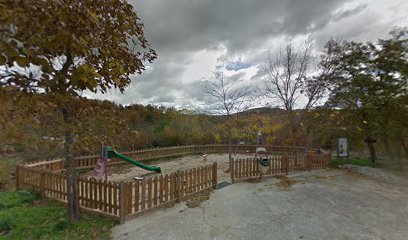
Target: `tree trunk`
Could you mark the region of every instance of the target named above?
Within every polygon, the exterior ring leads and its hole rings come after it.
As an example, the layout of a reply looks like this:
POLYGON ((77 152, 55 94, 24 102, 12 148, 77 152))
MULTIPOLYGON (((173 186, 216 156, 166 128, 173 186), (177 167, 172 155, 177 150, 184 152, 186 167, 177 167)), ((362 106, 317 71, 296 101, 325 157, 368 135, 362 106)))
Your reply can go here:
POLYGON ((297 128, 293 126, 291 128, 292 141, 292 145, 294 148, 297 144, 297 128))
POLYGON ((405 158, 408 159, 408 147, 403 138, 401 136, 399 139, 402 147, 404 151, 405 155, 405 158))
MULTIPOLYGON (((292 140, 292 152, 293 156, 297 155, 295 154, 296 150, 296 146, 297 132, 297 128, 292 124, 291 128, 292 140)), ((295 156, 294 160, 295 167, 296 166, 300 165, 298 164, 298 160, 295 156)))
POLYGON ((370 155, 370 159, 374 165, 377 159, 376 153, 373 142, 375 141, 369 137, 368 136, 366 140, 370 155))
POLYGON ((370 158, 373 164, 375 164, 377 159, 377 158, 374 146, 374 141, 372 138, 372 132, 370 126, 371 125, 370 122, 371 122, 367 116, 368 114, 364 112, 362 117, 363 123, 365 120, 366 124, 364 130, 366 138, 365 141, 369 150, 370 158))
POLYGON ((227 120, 227 134, 228 147, 229 161, 233 160, 232 159, 232 136, 231 136, 232 134, 231 127, 232 129, 231 124, 231 116, 228 110, 227 111, 227 116, 226 114, 227 120))
POLYGON ((232 143, 231 134, 231 130, 229 127, 228 132, 228 147, 229 161, 233 160, 232 159, 232 143))
POLYGON ((68 211, 68 219, 70 223, 74 223, 80 219, 79 203, 78 188, 77 181, 77 177, 75 169, 74 157, 71 148, 73 143, 72 128, 72 117, 69 108, 66 106, 62 108, 62 112, 65 125, 64 131, 65 139, 64 145, 65 151, 65 157, 66 159, 65 164, 67 179, 67 189, 68 211))

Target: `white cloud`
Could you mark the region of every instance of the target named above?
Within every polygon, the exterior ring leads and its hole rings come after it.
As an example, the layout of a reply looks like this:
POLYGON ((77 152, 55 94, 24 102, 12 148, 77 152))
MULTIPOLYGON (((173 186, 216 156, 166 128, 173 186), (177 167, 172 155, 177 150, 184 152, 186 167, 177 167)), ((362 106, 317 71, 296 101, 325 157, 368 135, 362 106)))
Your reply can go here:
POLYGON ((230 74, 242 74, 241 78, 259 83, 262 75, 263 63, 268 51, 274 52, 290 41, 299 42, 311 34, 315 41, 315 51, 319 51, 330 38, 335 37, 357 40, 374 40, 379 37, 385 37, 392 26, 407 24, 408 1, 404 0, 385 1, 381 0, 309 0, 300 1, 292 0, 226 0, 222 1, 212 0, 181 1, 176 0, 131 0, 145 25, 145 33, 152 46, 158 53, 158 59, 139 76, 134 76, 131 84, 124 94, 114 90, 105 95, 99 94, 83 93, 88 97, 111 100, 121 104, 144 103, 160 104, 180 108, 205 106, 206 99, 201 92, 200 80, 210 76, 215 67, 217 57, 227 53, 230 60, 250 64, 250 67, 231 72, 230 74))

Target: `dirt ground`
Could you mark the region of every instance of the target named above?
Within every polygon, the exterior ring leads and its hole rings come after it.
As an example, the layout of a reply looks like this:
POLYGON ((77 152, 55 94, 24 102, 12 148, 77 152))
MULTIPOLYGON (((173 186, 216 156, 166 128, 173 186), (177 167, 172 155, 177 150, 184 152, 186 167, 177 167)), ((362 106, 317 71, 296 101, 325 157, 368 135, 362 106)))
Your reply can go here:
POLYGON ((398 240, 407 239, 408 231, 408 194, 407 181, 392 175, 379 169, 355 167, 352 172, 341 170, 318 170, 291 175, 281 178, 272 178, 264 179, 260 182, 242 182, 225 187, 212 193, 209 198, 198 207, 192 208, 187 207, 185 203, 178 204, 172 208, 156 211, 141 216, 113 228, 112 238, 117 240, 128 239, 268 239, 377 239, 398 240))
MULTIPOLYGON (((209 154, 205 162, 203 156, 188 156, 175 158, 164 160, 151 161, 143 164, 150 165, 155 165, 161 167, 164 174, 169 173, 175 172, 178 170, 184 170, 191 169, 196 167, 203 166, 217 162, 218 166, 218 172, 217 176, 219 181, 230 181, 230 173, 224 172, 229 168, 228 159, 228 154, 209 154)), ((147 175, 151 176, 156 174, 132 165, 127 164, 121 166, 113 167, 109 170, 108 177, 109 181, 114 181, 131 180, 135 177, 141 177, 147 175)), ((254 156, 252 155, 235 155, 232 157, 246 158, 254 156)))

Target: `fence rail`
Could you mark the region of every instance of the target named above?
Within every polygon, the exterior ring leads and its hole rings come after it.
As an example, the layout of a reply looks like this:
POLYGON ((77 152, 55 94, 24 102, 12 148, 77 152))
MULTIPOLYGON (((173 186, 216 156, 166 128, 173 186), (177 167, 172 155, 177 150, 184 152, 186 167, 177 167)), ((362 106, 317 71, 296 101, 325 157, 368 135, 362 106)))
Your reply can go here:
MULTIPOLYGON (((190 196, 204 190, 215 188, 217 183, 217 162, 213 164, 183 171, 179 171, 169 174, 145 178, 141 181, 131 182, 116 182, 97 180, 92 178, 88 179, 79 177, 77 182, 80 207, 85 210, 102 214, 119 220, 123 222, 128 219, 155 208, 182 201, 186 199, 190 196)), ((52 198, 63 202, 67 202, 67 180, 66 176, 60 173, 49 172, 45 169, 31 168, 20 164, 17 169, 18 188, 29 188, 38 190, 42 196, 52 198)))
MULTIPOLYGON (((152 160, 164 158, 181 156, 193 154, 201 154, 205 153, 209 154, 224 153, 228 153, 228 145, 224 144, 213 144, 209 145, 195 145, 148 149, 129 152, 124 152, 123 154, 136 160, 142 162, 146 162, 152 160)), ((55 172, 61 172, 64 168, 64 159, 57 159, 55 160, 46 160, 27 163, 24 165, 39 169, 44 169, 55 172)), ((75 165, 77 169, 81 169, 94 168, 97 162, 98 155, 93 155, 89 156, 75 157, 75 165)), ((305 148, 298 147, 278 146, 267 146, 267 151, 274 154, 292 153, 297 154, 305 152, 305 148)), ((256 146, 254 145, 239 145, 233 147, 233 152, 236 154, 254 153, 256 146)), ((111 159, 108 165, 125 164, 127 163, 118 159, 111 159)))
MULTIPOLYGON (((215 188, 217 183, 217 162, 212 165, 146 178, 141 181, 127 182, 113 182, 79 177, 77 183, 80 207, 84 210, 102 214, 124 222, 128 219, 157 208, 165 207, 184 200, 202 191, 215 188)), ((63 202, 67 202, 67 179, 64 173, 64 161, 60 159, 53 160, 39 161, 18 165, 16 173, 16 182, 17 188, 33 188, 39 190, 43 196, 55 199, 63 202)), ((307 154, 305 148, 282 147, 267 146, 267 149, 271 163, 265 176, 273 176, 296 171, 301 171, 328 167, 330 160, 330 154, 307 154)), ((193 154, 213 153, 228 153, 228 145, 192 145, 186 146, 150 149, 123 153, 126 155, 139 161, 144 162, 155 159, 193 154)), ((230 163, 231 178, 232 182, 260 176, 258 164, 255 158, 250 159, 233 159, 230 163)), ((75 166, 79 169, 91 168, 96 166, 98 155, 75 158, 75 166)), ((240 145, 233 148, 235 154, 245 154, 255 151, 256 145, 240 145)), ((118 159, 111 159, 109 165, 123 163, 118 159)))
MULTIPOLYGON (((303 171, 315 169, 327 168, 330 163, 330 154, 311 154, 307 153, 301 154, 287 154, 281 153, 271 156, 269 156, 270 164, 267 171, 263 176, 275 176, 284 174, 288 174, 290 172, 303 171)), ((245 180, 251 178, 255 178, 260 176, 260 172, 258 162, 258 160, 254 158, 248 158, 246 159, 233 159, 230 161, 231 181, 233 182, 245 180)))

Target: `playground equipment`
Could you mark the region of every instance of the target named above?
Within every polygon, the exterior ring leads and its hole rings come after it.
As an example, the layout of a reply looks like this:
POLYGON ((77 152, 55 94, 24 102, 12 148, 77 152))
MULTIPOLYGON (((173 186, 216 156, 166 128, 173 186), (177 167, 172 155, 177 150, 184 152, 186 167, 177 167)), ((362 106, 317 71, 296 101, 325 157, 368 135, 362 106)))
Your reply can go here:
POLYGON ((241 139, 243 138, 240 138, 236 146, 235 150, 235 154, 236 156, 239 152, 239 149, 244 148, 245 155, 246 154, 250 153, 249 152, 247 148, 247 142, 243 140, 241 139))
POLYGON ((235 152, 234 150, 234 154, 236 157, 239 153, 243 153, 239 150, 242 149, 244 149, 244 153, 247 154, 251 153, 250 152, 250 145, 254 144, 250 137, 248 137, 248 134, 257 134, 257 132, 247 131, 241 131, 241 134, 239 139, 236 145, 235 152))
POLYGON ((106 149, 103 145, 101 145, 99 153, 99 157, 97 160, 97 162, 94 170, 93 177, 99 180, 103 180, 107 181, 107 164, 109 160, 108 157, 107 147, 106 149))
POLYGON ((97 179, 107 180, 107 162, 112 158, 117 158, 123 160, 127 162, 135 165, 141 168, 149 171, 153 171, 159 173, 163 172, 162 171, 160 167, 152 166, 148 166, 141 163, 131 158, 121 154, 111 148, 112 147, 106 146, 101 146, 100 155, 97 161, 97 163, 95 167, 93 176, 97 179))
POLYGON ((259 158, 257 159, 258 161, 260 171, 261 175, 260 173, 260 178, 262 178, 262 174, 263 175, 267 174, 268 169, 270 164, 270 162, 268 158, 259 158))
POLYGON ((265 155, 264 158, 268 159, 268 152, 267 154, 265 139, 264 139, 261 131, 259 131, 255 134, 257 134, 256 141, 255 159, 256 158, 257 158, 259 153, 259 156, 260 154, 262 159, 262 155, 265 155))
MULTIPOLYGON (((254 132, 250 131, 243 131, 240 133, 244 133, 255 134, 256 136, 255 156, 255 158, 258 158, 259 156, 262 158, 268 158, 268 152, 267 154, 266 144, 265 140, 261 131, 254 132)), ((240 148, 243 148, 240 146, 245 146, 245 153, 249 153, 249 151, 247 149, 247 144, 243 139, 241 136, 236 146, 235 155, 238 153, 240 148)))
POLYGON ((257 134, 256 143, 255 158, 258 159, 258 165, 259 165, 260 173, 260 178, 262 178, 262 175, 266 174, 269 168, 270 162, 267 151, 266 146, 265 139, 264 139, 262 134, 261 131, 258 131, 257 134), (260 155, 259 158, 258 158, 258 154, 260 155))

